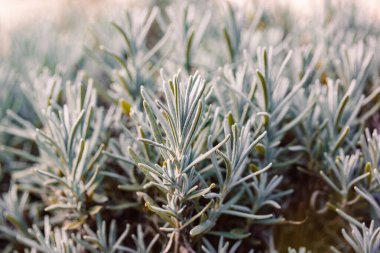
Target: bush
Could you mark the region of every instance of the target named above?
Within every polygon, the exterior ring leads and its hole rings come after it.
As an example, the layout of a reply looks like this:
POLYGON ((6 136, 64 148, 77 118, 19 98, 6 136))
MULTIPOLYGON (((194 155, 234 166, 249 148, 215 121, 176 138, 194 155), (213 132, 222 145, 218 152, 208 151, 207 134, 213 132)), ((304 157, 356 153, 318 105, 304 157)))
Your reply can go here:
MULTIPOLYGON (((86 50, 76 50, 63 59, 68 46, 66 39, 46 53, 49 64, 30 53, 28 62, 40 61, 40 67, 26 73, 15 52, 9 55, 12 64, 1 63, 0 187, 3 193, 0 199, 0 247, 6 252, 284 252, 358 252, 372 253, 380 251, 380 204, 378 199, 380 187, 380 146, 379 125, 380 91, 379 26, 356 5, 352 3, 342 9, 339 4, 325 5, 316 16, 300 22, 290 9, 273 8, 253 2, 240 6, 229 3, 194 1, 187 3, 176 1, 144 8, 128 9, 122 19, 97 32, 98 41, 85 43, 86 50), (65 67, 56 63, 65 61, 65 67), (112 26, 114 33, 108 37, 112 26)), ((51 34, 57 34, 56 26, 51 26, 51 34)))

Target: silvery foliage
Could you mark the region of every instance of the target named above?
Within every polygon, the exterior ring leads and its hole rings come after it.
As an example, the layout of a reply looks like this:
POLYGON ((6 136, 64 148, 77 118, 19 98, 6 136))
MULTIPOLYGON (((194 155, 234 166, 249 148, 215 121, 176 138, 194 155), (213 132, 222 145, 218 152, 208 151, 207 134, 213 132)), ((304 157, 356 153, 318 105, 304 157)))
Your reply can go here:
MULTIPOLYGON (((243 193, 243 188, 235 197, 228 199, 228 194, 252 178, 267 170, 271 165, 257 172, 246 175, 247 156, 266 133, 261 134, 252 143, 249 131, 251 127, 249 123, 239 131, 238 126, 225 119, 224 124, 223 138, 213 148, 212 144, 222 131, 216 131, 215 120, 218 116, 215 111, 212 119, 209 111, 204 113, 204 101, 205 81, 196 73, 194 76, 190 76, 186 86, 180 82, 177 74, 172 80, 163 82, 163 88, 166 98, 165 104, 157 100, 154 102, 151 96, 142 89, 145 111, 148 116, 154 140, 140 138, 144 143, 158 147, 163 159, 163 166, 141 159, 136 160, 137 165, 146 175, 150 181, 144 187, 156 187, 166 195, 166 201, 160 206, 147 200, 146 204, 149 209, 157 214, 171 226, 160 229, 171 232, 171 237, 178 237, 178 234, 197 219, 207 212, 208 218, 190 230, 190 235, 195 236, 207 232, 214 226, 221 215, 231 215, 256 220, 272 218, 272 214, 262 215, 255 215, 253 210, 241 205, 237 205, 239 198, 243 193), (225 176, 222 169, 218 164, 218 159, 214 155, 212 166, 220 189, 218 195, 210 190, 215 187, 215 183, 206 184, 207 176, 202 176, 202 172, 207 174, 210 169, 201 165, 208 156, 213 156, 215 150, 225 164, 225 176), (199 206, 199 210, 189 218, 185 216, 190 212, 187 208, 189 202, 195 202, 191 205, 199 206), (202 198, 210 199, 206 205, 201 206, 198 199, 202 198), (227 147, 227 155, 218 150, 225 143, 227 147), (206 145, 206 139, 208 150, 202 151, 201 147, 206 145), (197 172, 194 167, 199 167, 197 172)), ((256 185, 253 180, 252 185, 256 185)))
MULTIPOLYGON (((1 112, 11 109, 1 115, 1 135, 13 136, 11 141, 1 141, 1 154, 6 160, 6 175, 10 177, 9 190, 0 198, 0 240, 6 240, 5 253, 24 248, 28 252, 227 252, 248 251, 255 247, 250 241, 256 240, 269 251, 275 251, 275 239, 270 226, 274 224, 288 224, 286 213, 293 212, 288 200, 298 182, 293 182, 292 171, 322 179, 311 200, 313 206, 321 192, 326 196, 319 214, 332 209, 349 224, 342 231, 342 240, 356 252, 378 252, 380 243, 378 192, 380 188, 379 165, 380 138, 377 131, 364 130, 380 107, 378 81, 380 64, 378 29, 347 10, 337 11, 335 6, 327 6, 322 12, 322 18, 301 26, 290 15, 264 7, 251 9, 250 5, 235 6, 231 3, 184 3, 177 1, 164 7, 128 9, 122 23, 111 23, 125 45, 123 49, 110 43, 100 49, 116 62, 101 70, 111 78, 111 83, 94 84, 83 71, 67 80, 62 73, 43 70, 29 77, 21 88, 34 114, 31 119, 20 110, 9 105, 6 97, 1 96, 1 112), (371 222, 365 223, 355 214, 359 211, 371 222), (367 211, 360 208, 365 202, 370 206, 367 211), (170 79, 164 73, 174 74, 170 79)), ((304 248, 295 249, 281 246, 289 252, 309 252, 304 248)), ((4 83, 5 95, 10 87, 4 83)))
MULTIPOLYGON (((5 121, 6 111, 7 109, 12 108, 12 103, 13 105, 12 99, 14 91, 14 88, 12 88, 14 76, 12 72, 6 65, 2 62, 0 64, 0 88, 2 91, 0 95, 0 120, 1 122, 5 121)), ((0 179, 4 176, 5 172, 3 168, 6 162, 10 162, 12 159, 11 157, 8 157, 2 154, 0 154, 0 179)), ((0 133, 0 139, 1 143, 5 143, 8 142, 7 137, 4 133, 0 133)))
POLYGON ((28 226, 27 223, 26 218, 23 213, 30 208, 28 208, 29 200, 29 192, 24 192, 20 198, 19 194, 15 185, 6 193, 4 193, 1 199, 0 204, 2 212, 0 230, 7 231, 6 223, 7 219, 10 222, 18 229, 19 233, 27 233, 28 226))
POLYGON ((137 9, 125 12, 125 20, 124 24, 111 23, 120 34, 124 41, 126 48, 122 57, 116 52, 112 52, 101 45, 101 50, 112 57, 122 68, 113 70, 113 76, 114 82, 111 86, 110 93, 111 97, 118 99, 123 98, 129 101, 133 101, 139 98, 140 86, 143 84, 154 84, 154 75, 159 69, 165 56, 159 56, 160 51, 167 42, 171 34, 172 29, 170 27, 166 29, 160 29, 165 33, 160 40, 155 43, 154 47, 148 48, 148 34, 157 18, 159 11, 158 7, 153 7, 151 10, 147 9, 137 9))
POLYGON ((309 251, 304 247, 300 247, 298 250, 293 248, 288 248, 288 253, 311 253, 311 251, 309 251))
MULTIPOLYGON (((344 238, 355 252, 361 253, 363 252, 367 253, 378 252, 380 249, 380 206, 377 199, 380 185, 380 175, 377 166, 373 162, 376 158, 378 154, 373 152, 380 143, 376 129, 371 136, 367 130, 366 133, 367 143, 362 143, 362 145, 367 145, 369 146, 363 147, 364 155, 369 161, 366 165, 365 169, 369 175, 366 186, 355 187, 355 192, 369 204, 371 212, 370 211, 371 220, 369 224, 364 223, 349 215, 340 209, 336 209, 337 213, 349 222, 349 229, 342 229, 342 233, 344 238), (374 164, 375 168, 371 169, 374 164), (371 149, 370 153, 367 152, 371 149)), ((332 247, 332 251, 339 252, 336 248, 332 247)), ((363 140, 364 142, 364 135, 363 140)))
MULTIPOLYGON (((72 229, 84 223, 89 215, 95 215, 102 207, 93 203, 103 203, 105 197, 99 196, 94 192, 101 179, 99 172, 102 162, 101 153, 103 146, 100 141, 108 122, 103 109, 96 107, 96 92, 89 80, 88 86, 84 86, 81 74, 74 83, 68 82, 64 85, 62 79, 57 75, 49 76, 47 72, 43 72, 40 77, 35 79, 30 90, 24 90, 36 112, 42 126, 41 128, 35 128, 33 124, 23 119, 11 111, 8 111, 10 122, 3 126, 5 132, 33 141, 38 149, 38 154, 31 154, 24 150, 4 146, 3 150, 14 154, 27 161, 25 171, 21 173, 13 173, 13 180, 20 182, 20 186, 38 195, 45 205, 44 211, 52 213, 55 221, 66 220, 66 224, 61 229, 72 229), (43 88, 46 84, 46 80, 49 87, 43 88), (59 102, 63 98, 66 103, 59 102), (28 163, 34 163, 31 167, 28 163), (41 90, 45 92, 38 94, 41 90)), ((14 211, 8 214, 4 213, 5 219, 18 227, 26 227, 26 222, 22 219, 23 215, 15 215, 14 211)), ((19 212, 23 213, 29 210, 23 203, 18 208, 19 212)), ((13 235, 14 231, 4 226, 5 231, 13 235)), ((67 247, 71 249, 72 241, 67 246, 57 245, 51 247, 67 247)), ((66 232, 62 230, 56 236, 66 236, 66 232)), ((9 200, 3 208, 9 209, 9 200)), ((26 201, 25 193, 22 198, 21 203, 26 201)), ((38 226, 32 229, 38 234, 38 226)), ((31 240, 27 238, 22 242, 31 240)), ((18 195, 12 194, 13 198, 18 195)), ((29 232, 29 236, 34 233, 29 232)), ((40 238, 35 238, 41 242, 40 238)))
POLYGON ((93 231, 86 223, 84 226, 85 234, 87 234, 83 236, 83 239, 79 237, 73 237, 74 240, 80 245, 87 250, 91 252, 130 252, 135 253, 152 252, 153 246, 157 241, 159 237, 157 234, 149 244, 150 245, 145 245, 144 238, 145 235, 140 224, 137 228, 137 233, 131 236, 135 244, 135 248, 126 247, 122 245, 123 240, 129 235, 131 225, 127 224, 123 232, 118 236, 117 231, 116 221, 112 219, 108 233, 106 227, 106 222, 99 217, 101 216, 97 216, 97 230, 93 231))
MULTIPOLYGON (((378 252, 380 248, 380 228, 379 223, 380 215, 380 208, 378 204, 374 199, 372 195, 357 188, 356 189, 355 189, 358 193, 358 194, 368 201, 371 206, 375 209, 376 214, 376 218, 367 225, 363 222, 362 223, 353 217, 345 213, 339 209, 337 209, 338 214, 342 216, 346 220, 349 222, 349 230, 342 229, 342 233, 344 238, 348 243, 353 250, 358 253, 371 253, 378 252)), ((331 248, 335 252, 341 252, 333 247, 331 248)), ((380 179, 379 174, 377 172, 376 176, 378 181, 380 179)))
MULTIPOLYGON (((230 244, 229 242, 225 242, 223 237, 224 236, 220 237, 219 242, 216 248, 206 239, 203 239, 204 243, 204 245, 202 245, 202 249, 204 253, 236 253, 241 243, 241 241, 239 241, 235 242, 230 248, 230 244)), ((254 251, 252 250, 248 252, 252 253, 254 251)))

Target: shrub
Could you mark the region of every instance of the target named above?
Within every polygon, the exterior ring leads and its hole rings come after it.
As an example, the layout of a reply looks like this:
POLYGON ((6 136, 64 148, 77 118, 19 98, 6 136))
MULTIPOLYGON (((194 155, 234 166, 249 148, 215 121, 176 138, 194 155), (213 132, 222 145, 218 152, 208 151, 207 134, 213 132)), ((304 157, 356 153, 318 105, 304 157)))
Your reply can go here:
POLYGON ((79 64, 72 60, 66 60, 66 68, 53 64, 58 58, 28 74, 1 62, 0 131, 0 185, 3 192, 0 201, 0 245, 4 252, 297 252, 358 252, 372 253, 380 251, 380 209, 378 197, 380 186, 380 146, 379 127, 380 89, 379 30, 370 17, 363 15, 359 6, 352 4, 343 10, 338 3, 324 6, 318 19, 310 18, 306 24, 295 19, 290 9, 275 9, 255 2, 240 6, 228 3, 194 1, 190 3, 174 2, 151 7, 128 9, 121 21, 110 23, 115 33, 97 49, 88 44, 85 52, 77 52, 70 59, 81 59, 79 64))

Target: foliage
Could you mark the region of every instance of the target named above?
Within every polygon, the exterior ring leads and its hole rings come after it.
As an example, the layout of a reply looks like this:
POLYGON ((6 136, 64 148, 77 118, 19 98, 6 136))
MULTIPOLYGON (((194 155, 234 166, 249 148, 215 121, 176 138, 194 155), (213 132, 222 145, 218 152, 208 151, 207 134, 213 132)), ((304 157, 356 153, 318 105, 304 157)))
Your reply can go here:
MULTIPOLYGON (((380 139, 379 135, 380 81, 380 31, 362 11, 361 6, 351 5, 343 10, 338 3, 327 4, 312 17, 297 21, 289 8, 280 9, 258 1, 247 2, 241 6, 230 2, 175 1, 142 8, 130 8, 107 27, 96 24, 96 43, 85 41, 83 51, 76 40, 79 27, 74 24, 68 41, 54 43, 48 41, 47 59, 38 58, 38 50, 46 50, 43 46, 27 52, 12 50, 7 61, 0 62, 0 215, 0 247, 5 252, 203 252, 207 253, 220 252, 347 252, 374 253, 380 250, 380 210, 379 201, 380 179, 380 139), (320 219, 325 219, 326 227, 317 227, 320 219), (292 240, 280 240, 286 233, 290 233, 292 240), (288 231, 303 235, 298 238, 288 231), (25 58, 26 65, 18 63, 25 58)), ((13 36, 20 36, 19 43, 32 43, 33 39, 16 31, 13 36)), ((41 33, 59 34, 57 26, 45 26, 41 33)))

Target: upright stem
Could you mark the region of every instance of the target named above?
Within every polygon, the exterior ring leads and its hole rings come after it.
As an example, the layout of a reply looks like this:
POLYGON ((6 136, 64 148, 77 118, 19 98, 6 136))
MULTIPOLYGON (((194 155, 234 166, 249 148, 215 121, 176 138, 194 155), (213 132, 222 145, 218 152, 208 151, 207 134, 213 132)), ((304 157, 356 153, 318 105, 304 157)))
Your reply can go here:
POLYGON ((174 253, 178 253, 179 251, 179 231, 177 231, 175 232, 174 243, 174 253))

